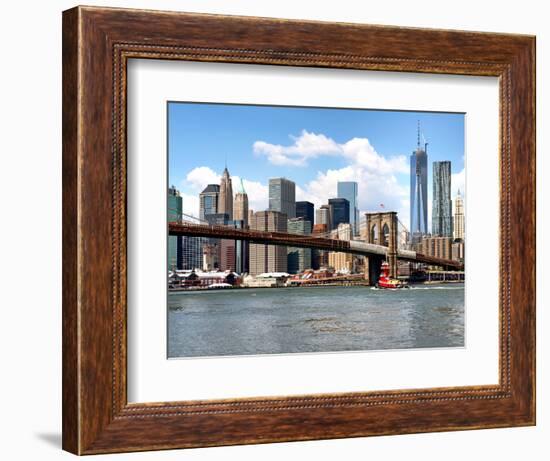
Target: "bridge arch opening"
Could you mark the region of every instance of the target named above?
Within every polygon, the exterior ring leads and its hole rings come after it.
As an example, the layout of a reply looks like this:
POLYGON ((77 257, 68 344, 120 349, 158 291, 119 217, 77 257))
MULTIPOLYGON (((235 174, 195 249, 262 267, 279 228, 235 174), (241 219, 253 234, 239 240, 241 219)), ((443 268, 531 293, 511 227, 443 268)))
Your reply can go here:
POLYGON ((378 242, 378 234, 379 234, 377 225, 375 224, 374 223, 370 231, 370 242, 374 243, 377 242, 378 242))
POLYGON ((386 224, 388 223, 384 223, 382 230, 382 239, 381 244, 385 246, 389 246, 390 230, 388 225, 386 224))

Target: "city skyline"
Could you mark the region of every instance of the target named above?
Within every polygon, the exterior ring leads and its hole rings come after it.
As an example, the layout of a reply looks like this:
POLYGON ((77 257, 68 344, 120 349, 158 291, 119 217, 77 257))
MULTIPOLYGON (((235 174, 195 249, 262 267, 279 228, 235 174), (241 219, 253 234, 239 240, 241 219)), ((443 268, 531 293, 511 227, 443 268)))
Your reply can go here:
MULTIPOLYGON (((221 168, 226 166, 237 185, 243 183, 248 195, 249 209, 256 211, 269 209, 269 178, 284 177, 296 183, 296 201, 308 201, 314 204, 316 209, 338 195, 337 182, 358 182, 358 210, 362 213, 380 209, 380 205, 398 212, 403 222, 409 222, 409 156, 415 145, 417 124, 419 120, 424 134, 430 142, 429 164, 438 160, 450 160, 452 164, 452 194, 459 190, 464 191, 464 127, 463 114, 450 114, 362 110, 243 106, 212 104, 169 103, 169 147, 170 151, 169 180, 181 193, 184 213, 199 216, 199 194, 210 184, 221 184, 221 168), (204 126, 213 127, 217 135, 204 138, 204 126), (228 141, 225 137, 227 130, 235 132, 234 141, 228 141), (247 146, 237 155, 233 151, 244 142, 247 146), (195 129, 198 120, 202 121, 203 129, 195 129), (397 145, 402 145, 390 154, 385 153, 397 145), (362 121, 365 126, 361 131, 357 127, 362 121), (282 128, 279 122, 283 117, 285 121, 282 128), (182 129, 183 124, 188 124, 190 129, 182 129), (245 131, 244 140, 238 133, 245 131), (355 126, 352 136, 350 124, 355 126), (223 138, 223 148, 218 147, 223 138)), ((429 212, 428 221, 431 225, 431 206, 427 206, 429 212)), ((432 181, 430 167, 428 183, 432 181)), ((430 189, 428 201, 432 203, 430 189)))

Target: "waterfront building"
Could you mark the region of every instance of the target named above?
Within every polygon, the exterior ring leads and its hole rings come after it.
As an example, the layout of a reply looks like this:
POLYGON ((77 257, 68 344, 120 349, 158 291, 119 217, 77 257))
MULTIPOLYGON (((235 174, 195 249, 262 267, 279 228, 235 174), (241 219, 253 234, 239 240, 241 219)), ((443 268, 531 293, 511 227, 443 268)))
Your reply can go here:
POLYGON ((454 211, 453 226, 454 238, 464 240, 465 236, 464 206, 463 199, 459 189, 454 201, 454 211))
POLYGON ((437 161, 433 163, 433 176, 432 174, 433 184, 432 211, 432 236, 453 237, 452 220, 451 182, 451 161, 437 161))
POLYGON ((230 288, 236 285, 240 285, 242 281, 238 274, 230 271, 203 271, 199 269, 194 270, 178 270, 169 274, 169 289, 195 289, 218 288, 230 288))
POLYGON ((241 177, 240 186, 240 190, 235 196, 233 207, 233 219, 236 221, 243 221, 243 226, 245 229, 248 225, 248 197, 246 191, 245 191, 243 182, 241 177))
POLYGON ((340 224, 344 223, 350 223, 350 203, 347 199, 343 198, 332 198, 328 200, 330 210, 331 222, 330 229, 337 229, 340 224))
POLYGON ((310 222, 311 228, 313 228, 314 222, 314 204, 308 201, 297 201, 296 204, 296 218, 302 218, 305 220, 310 222))
POLYGON ((199 195, 199 218, 204 221, 206 215, 214 214, 218 213, 218 207, 220 191, 220 186, 216 184, 209 184, 199 195))
POLYGON ((269 181, 269 210, 272 211, 283 213, 290 219, 296 217, 295 185, 294 182, 285 178, 271 178, 269 181))
MULTIPOLYGON (((287 272, 287 248, 283 246, 256 244, 249 244, 249 274, 256 275, 268 272, 287 272)), ((287 232, 287 214, 276 211, 267 210, 254 213, 249 223, 250 230, 255 230, 277 232, 287 232)))
POLYGON ((423 235, 427 234, 428 211, 427 180, 427 144, 426 142, 423 149, 420 144, 420 126, 418 126, 417 143, 417 147, 410 157, 410 237, 412 243, 421 241, 423 235))
POLYGON ((349 222, 352 226, 353 231, 354 235, 359 235, 359 226, 360 218, 359 220, 358 197, 358 183, 351 181, 340 182, 340 180, 337 184, 337 197, 346 199, 349 203, 349 222))
MULTIPOLYGON (((311 269, 312 249, 306 248, 288 247, 288 255, 287 259, 288 273, 293 274, 300 273, 307 269, 311 269)), ((295 234, 306 235, 311 233, 311 225, 310 221, 303 218, 303 217, 288 219, 287 229, 288 227, 288 233, 295 234)))
POLYGON ((228 215, 228 219, 231 220, 233 219, 233 198, 232 181, 227 167, 225 167, 222 176, 220 186, 219 202, 218 207, 218 213, 224 213, 228 215))
MULTIPOLYGON (((178 236, 168 235, 168 259, 167 264, 168 270, 182 269, 183 261, 183 256, 182 237, 178 236)), ((168 196, 167 205, 168 209, 167 218, 169 222, 180 222, 182 215, 182 198, 179 191, 173 186, 168 189, 168 196)))
POLYGON ((327 204, 323 204, 316 212, 316 222, 317 224, 321 224, 326 226, 326 231, 332 230, 331 229, 331 222, 332 222, 330 206, 327 204))
MULTIPOLYGON (((353 272, 354 266, 354 259, 353 254, 337 252, 328 252, 328 266, 332 268, 337 272, 349 273, 353 272)), ((350 223, 340 223, 336 229, 331 232, 331 237, 336 239, 349 241, 352 239, 353 231, 352 227, 350 223)))
POLYGON ((255 276, 251 275, 244 277, 242 285, 245 287, 264 288, 278 288, 284 286, 288 278, 289 274, 285 273, 263 273, 255 276))
POLYGON ((452 237, 429 236, 431 237, 423 237, 421 244, 420 252, 427 256, 450 260, 452 257, 452 237))

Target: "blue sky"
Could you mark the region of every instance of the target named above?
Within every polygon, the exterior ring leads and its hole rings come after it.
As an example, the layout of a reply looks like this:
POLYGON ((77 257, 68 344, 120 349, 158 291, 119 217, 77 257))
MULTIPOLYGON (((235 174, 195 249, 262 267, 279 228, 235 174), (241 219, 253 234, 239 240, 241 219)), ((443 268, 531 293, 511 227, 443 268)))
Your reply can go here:
POLYGON ((336 181, 341 180, 356 180, 359 184, 359 204, 361 211, 375 211, 382 202, 386 209, 396 209, 404 223, 408 223, 409 177, 409 157, 417 142, 417 121, 420 121, 422 134, 428 143, 429 177, 429 190, 431 195, 431 162, 438 160, 450 160, 452 165, 453 196, 459 186, 463 190, 464 176, 464 114, 321 108, 211 104, 170 102, 168 108, 169 182, 181 191, 186 212, 198 215, 198 193, 210 182, 217 182, 226 162, 234 181, 233 190, 237 191, 237 183, 242 178, 249 197, 251 208, 257 211, 267 208, 267 186, 269 178, 283 176, 295 181, 297 186, 297 200, 310 200, 318 206, 336 195, 336 181))

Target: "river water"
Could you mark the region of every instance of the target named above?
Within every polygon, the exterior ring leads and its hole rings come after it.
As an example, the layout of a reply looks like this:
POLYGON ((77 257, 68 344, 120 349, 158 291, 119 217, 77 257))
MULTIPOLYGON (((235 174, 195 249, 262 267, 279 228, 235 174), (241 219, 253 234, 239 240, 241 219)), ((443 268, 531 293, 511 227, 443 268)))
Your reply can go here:
POLYGON ((406 290, 379 290, 369 287, 330 287, 241 289, 170 293, 168 297, 168 354, 169 358, 184 357, 350 351, 393 349, 459 347, 464 346, 464 284, 448 284, 444 285, 419 285, 406 290))

